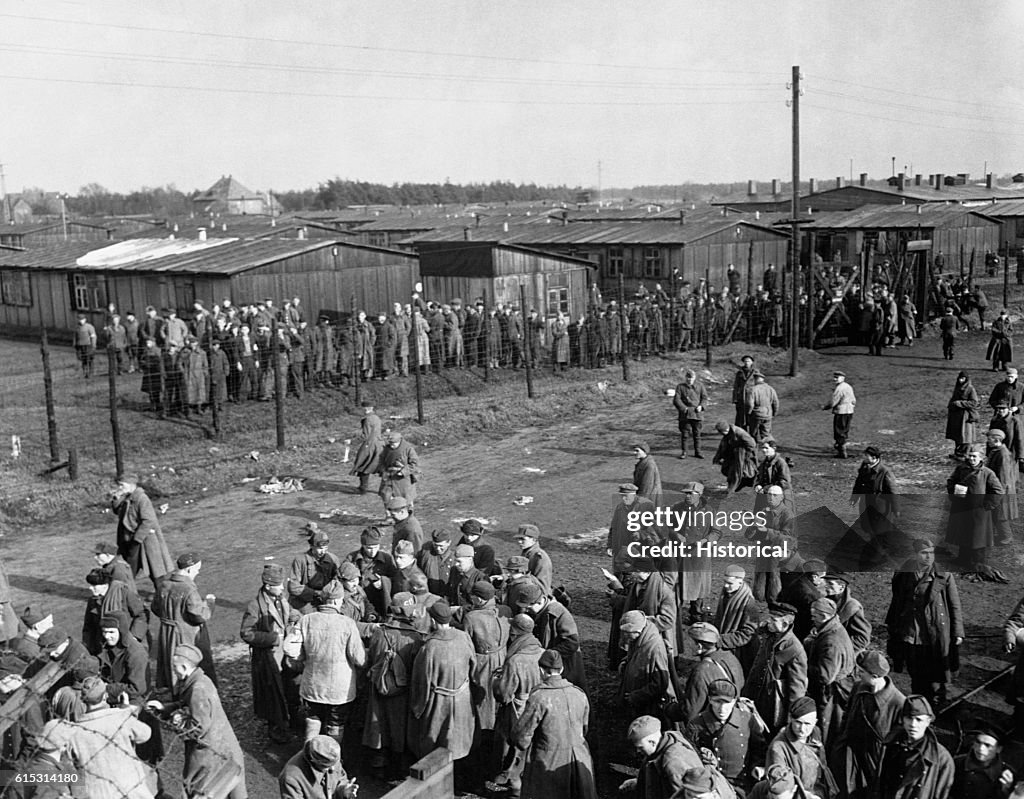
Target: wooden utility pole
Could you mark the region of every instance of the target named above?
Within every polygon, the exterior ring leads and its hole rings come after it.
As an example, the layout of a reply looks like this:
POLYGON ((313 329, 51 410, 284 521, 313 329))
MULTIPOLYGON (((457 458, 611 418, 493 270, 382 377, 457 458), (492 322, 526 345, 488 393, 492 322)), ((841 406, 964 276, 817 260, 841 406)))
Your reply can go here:
POLYGON ((799 318, 799 282, 798 278, 800 261, 799 204, 800 161, 799 144, 799 122, 800 70, 799 66, 792 66, 792 189, 791 218, 791 255, 790 260, 791 282, 790 347, 790 377, 798 376, 799 318))
POLYGON ((115 479, 120 480, 124 475, 124 468, 123 453, 117 408, 117 389, 116 385, 117 371, 116 353, 112 347, 107 347, 108 361, 108 374, 110 418, 115 454, 116 473, 115 479))
POLYGON ((620 345, 622 361, 622 372, 623 380, 628 383, 630 379, 629 357, 627 347, 625 302, 624 277, 620 272, 618 280, 620 334, 620 345))
POLYGON ((59 453, 59 444, 57 432, 53 391, 53 384, 47 335, 45 327, 41 327, 41 351, 43 367, 43 377, 50 456, 50 467, 54 466, 60 462, 59 453))
POLYGON ((523 340, 525 345, 524 360, 528 396, 531 400, 535 397, 533 384, 532 365, 532 351, 531 326, 526 311, 526 301, 525 286, 520 283, 520 304, 522 316, 523 334, 523 340))

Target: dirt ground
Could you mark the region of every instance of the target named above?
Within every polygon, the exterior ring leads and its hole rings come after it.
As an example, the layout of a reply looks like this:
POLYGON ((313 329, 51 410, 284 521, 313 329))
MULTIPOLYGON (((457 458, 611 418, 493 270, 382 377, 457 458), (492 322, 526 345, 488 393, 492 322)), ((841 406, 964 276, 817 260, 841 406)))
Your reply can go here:
MULTIPOLYGON (((667 491, 698 479, 719 496, 724 481, 709 457, 717 443, 713 421, 733 416, 728 392, 735 366, 719 361, 707 376, 712 400, 705 425, 705 460, 678 460, 678 436, 671 401, 664 392, 583 415, 570 413, 544 426, 466 436, 461 444, 438 448, 414 437, 424 471, 416 510, 426 531, 445 526, 454 531, 464 517, 487 519, 488 537, 502 559, 516 552, 513 532, 522 521, 537 523, 554 562, 556 583, 568 588, 583 640, 593 717, 590 735, 602 796, 613 796, 622 776, 611 772, 610 763, 633 763, 623 738, 629 719, 612 706, 616 680, 604 668, 609 614, 603 591, 604 535, 617 498, 616 485, 631 478, 633 461, 626 447, 638 437, 649 441, 667 491), (533 503, 517 507, 514 498, 532 495, 533 503)), ((824 554, 849 533, 858 513, 847 501, 859 461, 833 458, 830 415, 820 409, 831 393, 831 369, 842 367, 859 397, 851 435, 853 451, 872 443, 882 448, 908 498, 902 526, 908 535, 940 533, 945 522, 941 492, 953 464, 946 457, 952 446, 943 439, 946 404, 959 368, 970 369, 983 399, 1000 376, 985 370, 982 361, 987 333, 962 337, 955 361, 943 361, 938 341, 929 333, 912 348, 887 349, 882 357, 868 357, 860 346, 802 354, 800 376, 787 378, 788 359, 783 352, 760 364, 781 396, 781 412, 773 430, 783 454, 793 459, 797 510, 801 515, 801 546, 824 554)), ((252 718, 246 650, 237 637, 242 610, 258 589, 261 566, 270 560, 286 564, 304 548, 301 527, 316 520, 332 537, 331 550, 341 555, 357 548, 361 527, 382 520, 382 505, 376 496, 359 497, 336 448, 334 462, 303 474, 305 491, 276 497, 256 493, 257 480, 221 493, 171 497, 162 521, 171 552, 198 550, 205 560, 198 587, 219 597, 211 624, 225 704, 245 749, 250 796, 276 797, 276 772, 299 745, 273 746, 252 718)), ((86 595, 84 577, 94 542, 113 538, 113 518, 94 505, 47 527, 15 528, 3 540, 3 554, 18 603, 42 602, 54 612, 58 624, 77 634, 86 595)), ((1011 660, 1000 652, 1000 624, 1023 593, 1020 540, 993 558, 1010 580, 1009 586, 965 582, 959 585, 969 626, 961 670, 952 694, 954 698, 1000 672, 1011 660)), ((888 604, 890 571, 855 574, 851 590, 865 605, 878 645, 884 646, 883 618, 888 604)), ((944 728, 954 730, 956 720, 980 713, 1001 717, 1007 710, 997 690, 984 690, 950 710, 944 728)), ((723 509, 750 510, 754 497, 748 489, 722 502, 723 509)), ((378 796, 382 787, 361 775, 365 796, 378 796)), ((346 765, 359 774, 359 750, 349 748, 346 765)), ((680 358, 678 365, 704 367, 702 354, 680 358)), ((896 675, 897 684, 908 690, 906 675, 896 675)), ((742 541, 741 534, 731 532, 723 540, 742 541)), ((356 429, 338 430, 338 436, 352 437, 356 429)))

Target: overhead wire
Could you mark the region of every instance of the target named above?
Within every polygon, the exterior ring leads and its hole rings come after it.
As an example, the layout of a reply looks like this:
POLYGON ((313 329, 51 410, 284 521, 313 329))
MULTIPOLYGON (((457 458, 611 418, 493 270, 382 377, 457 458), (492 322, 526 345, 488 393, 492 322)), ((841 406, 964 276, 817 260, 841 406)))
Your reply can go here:
POLYGON ((974 133, 999 136, 1024 136, 1024 130, 1018 131, 1010 131, 982 130, 954 127, 938 124, 934 122, 927 122, 895 119, 891 116, 884 116, 825 105, 821 105, 804 100, 801 104, 801 108, 811 108, 846 115, 850 115, 883 121, 892 124, 898 124, 916 127, 924 127, 947 130, 962 133, 974 133))
MULTIPOLYGON (((818 80, 866 89, 873 92, 881 92, 911 97, 920 100, 929 100, 940 102, 983 107, 989 109, 993 108, 993 101, 981 102, 968 100, 958 97, 942 97, 934 95, 923 94, 919 92, 871 85, 824 76, 825 75, 810 75, 814 80, 818 80)), ((997 107, 1004 108, 1008 107, 1024 110, 1024 105, 999 103, 997 107)))

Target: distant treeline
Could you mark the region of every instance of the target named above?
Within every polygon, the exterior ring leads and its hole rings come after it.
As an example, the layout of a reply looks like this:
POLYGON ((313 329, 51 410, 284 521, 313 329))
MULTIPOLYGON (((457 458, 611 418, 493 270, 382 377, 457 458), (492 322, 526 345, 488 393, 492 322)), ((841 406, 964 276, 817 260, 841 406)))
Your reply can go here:
POLYGON ((501 181, 486 184, 420 183, 396 183, 390 185, 336 178, 320 184, 316 189, 274 192, 284 209, 289 211, 312 210, 332 210, 354 205, 386 205, 407 206, 440 204, 461 205, 477 203, 495 203, 527 201, 575 202, 580 189, 564 186, 539 186, 533 183, 523 184, 501 181))

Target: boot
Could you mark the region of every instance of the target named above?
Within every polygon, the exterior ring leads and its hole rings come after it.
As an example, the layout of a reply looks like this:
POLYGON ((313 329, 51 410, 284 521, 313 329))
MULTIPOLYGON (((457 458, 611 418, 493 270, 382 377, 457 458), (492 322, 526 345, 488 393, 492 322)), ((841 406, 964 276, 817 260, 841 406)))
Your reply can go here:
POLYGON ((307 742, 320 733, 321 725, 320 719, 315 717, 307 717, 305 720, 305 724, 304 741, 307 742))

